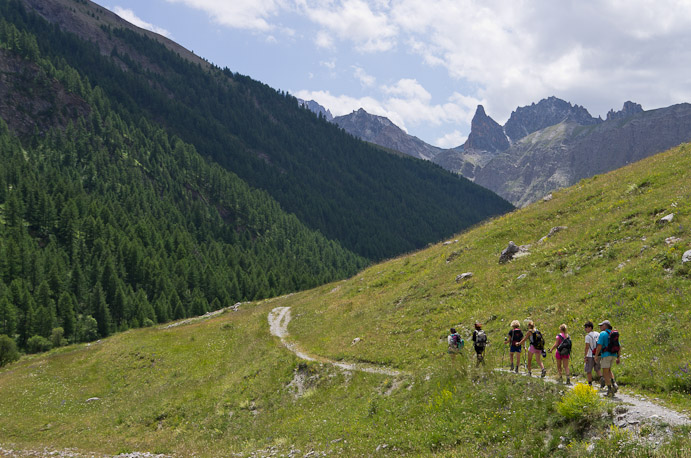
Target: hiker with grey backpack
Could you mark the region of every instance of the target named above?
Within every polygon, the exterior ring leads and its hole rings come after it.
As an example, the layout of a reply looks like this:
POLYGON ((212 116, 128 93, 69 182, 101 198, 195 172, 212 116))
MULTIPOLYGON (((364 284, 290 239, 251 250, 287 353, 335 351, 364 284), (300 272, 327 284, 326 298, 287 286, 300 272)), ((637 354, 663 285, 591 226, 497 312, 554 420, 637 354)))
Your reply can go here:
POLYGON ((567 327, 565 323, 559 326, 560 332, 556 337, 555 344, 551 347, 550 352, 557 350, 555 354, 558 374, 558 380, 560 384, 562 381, 562 367, 566 375, 566 385, 571 385, 570 379, 569 362, 572 344, 570 336, 567 332, 567 327))
POLYGON ((537 364, 541 369, 541 377, 544 378, 546 374, 546 370, 542 358, 547 355, 544 350, 545 346, 545 340, 541 333, 535 326, 533 321, 528 321, 528 330, 526 334, 519 343, 520 346, 527 340, 531 343, 528 349, 527 362, 527 366, 528 376, 532 376, 532 361, 534 355, 537 363, 537 364))
POLYGON ((472 341, 473 341, 477 359, 476 366, 478 366, 482 363, 484 363, 484 352, 489 342, 488 338, 485 332, 482 328, 482 324, 476 321, 475 325, 475 329, 472 335, 472 341))

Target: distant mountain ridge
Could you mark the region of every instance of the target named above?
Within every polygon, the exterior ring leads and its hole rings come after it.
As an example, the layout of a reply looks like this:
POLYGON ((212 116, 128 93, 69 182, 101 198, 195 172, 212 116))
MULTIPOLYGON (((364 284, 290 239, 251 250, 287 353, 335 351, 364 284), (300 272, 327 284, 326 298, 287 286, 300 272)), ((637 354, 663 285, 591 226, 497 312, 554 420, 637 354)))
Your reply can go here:
POLYGON ((549 97, 531 105, 517 108, 503 127, 486 114, 483 106, 479 104, 471 124, 471 131, 466 142, 459 147, 448 149, 437 148, 403 132, 387 119, 367 114, 363 109, 333 120, 350 133, 361 138, 415 157, 430 160, 491 190, 518 206, 524 206, 540 198, 555 189, 571 185, 581 179, 612 170, 691 140, 691 105, 681 104, 645 112, 640 104, 627 101, 619 111, 610 110, 605 120, 593 117, 585 108, 554 97, 549 97), (387 135, 373 134, 383 129, 372 126, 385 124, 387 135))

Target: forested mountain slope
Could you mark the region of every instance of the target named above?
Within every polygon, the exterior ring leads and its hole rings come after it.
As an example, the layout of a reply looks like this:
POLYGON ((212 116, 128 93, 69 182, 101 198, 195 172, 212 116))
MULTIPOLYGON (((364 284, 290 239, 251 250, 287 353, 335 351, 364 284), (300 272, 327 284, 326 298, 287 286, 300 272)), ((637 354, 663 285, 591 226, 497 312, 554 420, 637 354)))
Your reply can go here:
POLYGON ((35 36, 8 23, 3 15, 0 19, 0 114, 0 233, 0 334, 14 337, 20 349, 33 352, 70 342, 91 341, 119 330, 202 314, 243 301, 296 291, 354 274, 368 262, 287 214, 267 192, 252 188, 231 172, 203 158, 194 147, 141 116, 136 123, 120 116, 103 90, 93 86, 63 60, 46 58, 39 50, 35 36))
MULTIPOLYGON (((88 42, 30 13, 21 12, 17 0, 2 0, 3 15, 20 29, 35 35, 41 54, 56 60, 63 60, 105 93, 123 119, 135 123, 141 116, 161 124, 172 134, 193 145, 201 155, 232 171, 252 186, 264 189, 287 211, 293 213, 307 225, 362 256, 372 259, 380 259, 418 248, 494 215, 511 210, 510 204, 488 191, 427 162, 395 157, 356 139, 298 105, 297 99, 244 76, 185 60, 156 41, 133 30, 113 27, 92 11, 92 20, 84 24, 102 31, 95 42, 88 42)), ((94 5, 90 2, 78 2, 72 8, 75 14, 94 5)), ((97 36, 81 30, 81 36, 97 36)), ((52 20, 55 16, 44 11, 45 16, 52 20)), ((25 1, 37 9, 37 2, 25 1)), ((46 0, 53 5, 58 0, 46 0)))

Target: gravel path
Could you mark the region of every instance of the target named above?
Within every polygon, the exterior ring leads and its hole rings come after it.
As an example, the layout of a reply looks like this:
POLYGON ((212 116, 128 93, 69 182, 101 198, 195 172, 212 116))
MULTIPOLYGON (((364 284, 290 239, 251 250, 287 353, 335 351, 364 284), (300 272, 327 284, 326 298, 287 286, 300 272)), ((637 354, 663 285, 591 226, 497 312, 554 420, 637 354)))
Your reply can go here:
MULTIPOLYGON (((632 394, 627 394, 621 391, 626 389, 620 389, 614 397, 610 399, 614 402, 620 404, 615 410, 614 423, 621 428, 632 426, 637 426, 646 422, 655 422, 666 425, 673 426, 679 426, 691 424, 691 420, 687 414, 681 413, 663 406, 654 402, 643 396, 632 394)), ((559 383, 557 379, 548 376, 542 379, 546 382, 555 384, 559 383)), ((508 369, 494 369, 497 371, 511 373, 508 369)), ((526 372, 519 372, 519 376, 527 376, 526 372)), ((574 385, 563 385, 572 389, 574 385)), ((597 390, 600 386, 595 383, 594 386, 597 390)), ((538 374, 535 378, 539 378, 538 374)))
POLYGON ((407 375, 407 373, 386 367, 363 364, 356 364, 336 362, 328 359, 308 354, 299 348, 295 342, 289 340, 288 325, 291 320, 291 314, 290 307, 276 307, 269 313, 268 318, 271 334, 280 338, 282 343, 286 347, 300 358, 309 361, 319 362, 332 365, 348 371, 356 371, 394 376, 398 376, 407 375))

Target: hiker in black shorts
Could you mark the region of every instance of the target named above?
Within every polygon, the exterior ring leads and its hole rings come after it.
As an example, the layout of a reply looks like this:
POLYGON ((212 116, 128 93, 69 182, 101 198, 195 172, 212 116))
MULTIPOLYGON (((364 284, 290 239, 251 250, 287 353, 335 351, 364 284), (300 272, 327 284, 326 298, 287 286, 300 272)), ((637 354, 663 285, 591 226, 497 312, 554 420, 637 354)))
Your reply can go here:
POLYGON ((474 348, 476 353, 477 361, 476 365, 479 365, 480 363, 484 363, 484 352, 486 347, 489 343, 486 333, 482 329, 482 324, 476 321, 475 325, 475 329, 472 336, 472 340, 474 343, 474 348))

